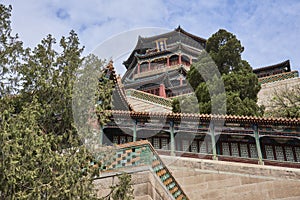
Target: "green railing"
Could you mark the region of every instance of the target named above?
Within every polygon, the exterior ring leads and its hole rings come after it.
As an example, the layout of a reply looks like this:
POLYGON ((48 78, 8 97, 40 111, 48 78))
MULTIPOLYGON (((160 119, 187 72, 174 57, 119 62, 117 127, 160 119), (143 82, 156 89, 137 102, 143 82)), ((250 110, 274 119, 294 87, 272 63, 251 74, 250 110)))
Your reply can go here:
POLYGON ((164 106, 168 107, 172 107, 172 100, 161 97, 151 94, 141 91, 133 89, 127 89, 126 92, 126 96, 130 96, 138 98, 144 100, 154 103, 164 106))
POLYGON ((266 77, 260 78, 259 79, 259 83, 263 84, 273 82, 287 79, 294 78, 298 77, 299 75, 297 71, 290 71, 292 72, 281 73, 283 74, 278 74, 266 77))

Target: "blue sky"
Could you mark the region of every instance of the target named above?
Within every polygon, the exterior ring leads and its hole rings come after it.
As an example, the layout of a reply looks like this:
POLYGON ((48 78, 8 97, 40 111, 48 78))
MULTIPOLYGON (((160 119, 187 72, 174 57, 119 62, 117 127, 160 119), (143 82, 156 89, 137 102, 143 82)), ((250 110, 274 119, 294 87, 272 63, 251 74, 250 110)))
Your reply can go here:
POLYGON ((85 46, 85 53, 89 53, 102 43, 113 36, 134 29, 146 27, 154 27, 161 28, 165 30, 172 30, 179 25, 187 31, 201 37, 207 38, 221 28, 225 29, 235 34, 245 48, 245 52, 241 55, 255 68, 275 64, 290 59, 293 70, 300 70, 300 1, 295 0, 279 1, 273 0, 255 1, 215 0, 205 1, 187 0, 183 1, 151 0, 106 0, 88 0, 84 1, 74 0, 45 0, 41 1, 35 0, 28 0, 24 1, 18 0, 15 1, 0 1, 5 4, 12 4, 13 8, 12 17, 12 25, 14 33, 18 33, 25 46, 33 47, 40 42, 40 40, 50 33, 58 39, 73 29, 78 33, 81 44, 85 46))

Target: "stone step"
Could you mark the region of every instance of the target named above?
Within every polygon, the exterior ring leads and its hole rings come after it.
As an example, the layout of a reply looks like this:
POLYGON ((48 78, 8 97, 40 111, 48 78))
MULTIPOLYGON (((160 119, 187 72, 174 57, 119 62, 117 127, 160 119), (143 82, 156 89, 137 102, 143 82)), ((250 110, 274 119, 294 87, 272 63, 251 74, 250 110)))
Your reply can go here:
POLYGON ((144 195, 142 196, 135 196, 134 199, 137 200, 153 200, 151 196, 149 195, 144 195))
POLYGON ((229 174, 225 174, 211 173, 205 173, 201 171, 189 170, 181 169, 177 169, 171 168, 170 171, 172 172, 173 176, 177 179, 192 177, 199 176, 200 180, 205 181, 216 180, 220 180, 229 178, 233 177, 229 174))
MULTIPOLYGON (((215 185, 215 187, 208 187, 213 182, 202 183, 191 185, 182 185, 183 189, 191 200, 206 199, 226 199, 239 200, 237 199, 249 200, 256 199, 254 200, 276 199, 293 200, 300 199, 300 181, 287 180, 283 181, 274 180, 266 179, 252 178, 255 180, 241 180, 246 177, 239 177, 241 178, 238 183, 235 178, 231 179, 219 181, 219 185, 215 185)), ((213 181, 214 184, 218 182, 213 181)))
POLYGON ((192 185, 196 184, 205 183, 216 181, 218 182, 224 180, 230 179, 233 177, 229 175, 220 175, 219 173, 218 177, 214 174, 203 174, 201 175, 197 175, 184 177, 178 178, 177 179, 176 175, 174 176, 179 183, 185 185, 192 185))
POLYGON ((264 182, 267 180, 263 179, 257 178, 238 176, 234 176, 226 174, 200 174, 196 172, 194 176, 189 172, 187 177, 176 178, 176 179, 182 187, 183 189, 191 199, 198 199, 200 194, 204 198, 220 198, 222 199, 224 195, 218 194, 230 189, 233 191, 239 191, 242 189, 248 190, 246 185, 250 184, 255 188, 257 183, 264 182), (212 194, 215 192, 217 194, 212 194))
POLYGON ((277 198, 273 200, 299 200, 300 198, 300 196, 295 196, 293 197, 281 198, 277 198))

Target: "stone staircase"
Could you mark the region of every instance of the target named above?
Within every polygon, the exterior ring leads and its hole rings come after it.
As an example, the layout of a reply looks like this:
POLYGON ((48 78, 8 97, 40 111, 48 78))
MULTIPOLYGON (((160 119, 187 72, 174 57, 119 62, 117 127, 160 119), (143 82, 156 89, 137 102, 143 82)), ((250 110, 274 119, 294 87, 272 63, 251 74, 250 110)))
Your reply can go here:
POLYGON ((154 155, 152 164, 152 168, 153 170, 160 179, 165 187, 166 187, 173 197, 177 200, 186 200, 188 199, 186 195, 185 195, 177 182, 165 165, 162 162, 158 156, 159 155, 154 155))
MULTIPOLYGON (((167 199, 184 200, 188 200, 188 198, 165 164, 162 161, 152 146, 148 141, 140 141, 123 144, 118 146, 110 160, 105 161, 105 162, 101 169, 101 177, 94 183, 99 186, 96 187, 99 188, 109 185, 107 181, 113 184, 113 180, 109 181, 108 177, 115 177, 118 171, 123 171, 129 173, 135 174, 135 175, 141 171, 147 171, 152 174, 153 178, 148 178, 147 184, 153 185, 149 188, 156 190, 151 192, 141 194, 137 194, 137 193, 146 189, 141 189, 135 188, 135 196, 139 199, 148 199, 154 197, 154 199, 167 199), (105 183, 101 184, 101 179, 103 179, 105 183)), ((140 185, 139 178, 136 178, 134 185, 140 185)), ((143 182, 144 177, 140 178, 143 182)), ((103 190, 102 193, 106 193, 103 190)), ((148 174, 147 176, 152 176, 148 174)))
MULTIPOLYGON (((250 173, 239 173, 234 170, 237 166, 236 162, 231 168, 231 162, 226 162, 226 165, 223 161, 220 165, 224 169, 218 168, 217 170, 213 163, 217 163, 221 161, 209 161, 210 169, 203 169, 203 164, 195 161, 191 161, 189 163, 186 158, 185 162, 181 162, 179 157, 177 161, 171 162, 169 159, 165 160, 165 157, 161 158, 167 163, 171 163, 167 165, 173 175, 191 200, 197 200, 204 199, 213 200, 218 199, 227 200, 253 200, 251 199, 259 200, 278 199, 287 200, 300 200, 300 181, 299 177, 300 173, 300 169, 286 169, 285 174, 283 168, 277 167, 261 166, 261 168, 256 166, 248 171, 250 173), (278 173, 278 176, 274 175, 277 169, 278 173), (294 173, 294 177, 290 175, 294 173)), ((246 164, 238 163, 242 169, 246 164)))
POLYGON ((166 156, 159 156, 148 141, 140 141, 119 145, 112 159, 106 163, 106 167, 102 171, 100 179, 95 180, 96 188, 98 188, 100 196, 109 192, 109 186, 117 182, 115 177, 120 171, 132 174, 132 182, 134 189, 134 195, 136 200, 170 200, 168 199, 181 200, 187 199, 194 200, 199 200, 203 199, 214 200, 253 200, 300 200, 300 169, 269 166, 241 163, 178 157, 166 156))

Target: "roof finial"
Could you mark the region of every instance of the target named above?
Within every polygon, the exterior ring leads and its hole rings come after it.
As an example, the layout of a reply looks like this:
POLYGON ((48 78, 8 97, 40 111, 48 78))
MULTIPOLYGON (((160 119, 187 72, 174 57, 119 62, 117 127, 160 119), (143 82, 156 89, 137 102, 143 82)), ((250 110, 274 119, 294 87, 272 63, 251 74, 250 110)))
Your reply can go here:
POLYGON ((182 31, 182 29, 180 25, 178 25, 178 26, 175 30, 175 31, 180 32, 182 31))

